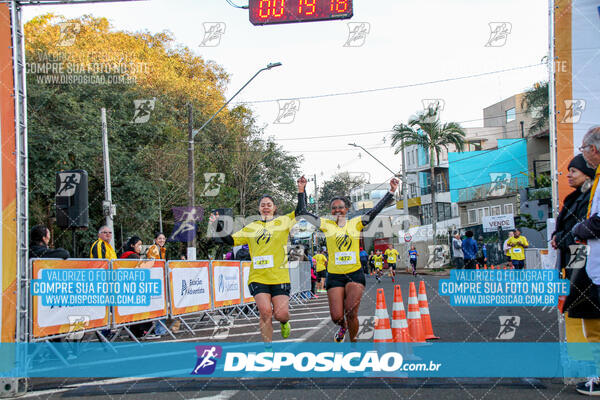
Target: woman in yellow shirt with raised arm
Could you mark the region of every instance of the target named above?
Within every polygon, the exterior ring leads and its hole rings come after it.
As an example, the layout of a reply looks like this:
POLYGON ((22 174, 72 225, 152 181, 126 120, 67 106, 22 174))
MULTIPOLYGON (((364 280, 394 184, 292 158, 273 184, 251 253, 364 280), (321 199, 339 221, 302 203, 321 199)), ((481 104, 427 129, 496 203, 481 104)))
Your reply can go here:
MULTIPOLYGON (((390 191, 368 213, 348 220, 346 216, 350 205, 344 197, 334 197, 330 203, 332 219, 319 218, 306 212, 305 198, 299 199, 299 205, 302 211, 296 216, 305 218, 325 234, 326 238, 328 257, 326 287, 332 321, 340 327, 333 338, 337 342, 342 342, 348 329, 351 342, 356 342, 359 326, 358 311, 365 286, 365 276, 361 266, 359 253, 360 247, 360 235, 363 230, 393 198, 394 194, 398 187, 399 181, 395 178, 390 181, 390 191)), ((299 181, 299 186, 307 183, 303 176, 299 181)))
MULTIPOLYGON (((252 222, 233 234, 221 237, 224 243, 234 246, 248 245, 252 262, 248 280, 248 286, 252 295, 255 299, 260 315, 259 327, 266 346, 270 348, 273 332, 272 317, 280 322, 282 338, 286 338, 290 335, 289 310, 290 281, 287 252, 287 245, 290 230, 296 222, 296 216, 300 210, 299 203, 295 212, 277 217, 275 216, 277 209, 273 197, 264 194, 259 200, 258 205, 260 216, 260 220, 252 222)), ((305 184, 301 187, 298 183, 298 198, 304 198, 304 190, 305 184)), ((210 215, 210 223, 213 224, 218 221, 218 213, 210 215)), ((218 223, 215 231, 219 233, 222 228, 218 223)))

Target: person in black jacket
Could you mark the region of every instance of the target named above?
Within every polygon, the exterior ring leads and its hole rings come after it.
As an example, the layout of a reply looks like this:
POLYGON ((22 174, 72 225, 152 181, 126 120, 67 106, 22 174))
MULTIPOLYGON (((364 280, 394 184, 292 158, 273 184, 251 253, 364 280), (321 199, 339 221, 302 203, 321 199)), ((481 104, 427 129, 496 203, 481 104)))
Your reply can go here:
POLYGON ((600 307, 597 294, 594 285, 586 273, 585 268, 575 269, 568 267, 571 257, 571 250, 569 246, 576 244, 575 239, 571 230, 578 222, 586 219, 591 187, 591 180, 596 172, 587 166, 584 157, 580 154, 573 158, 568 167, 568 182, 575 190, 566 197, 556 221, 556 229, 552 235, 551 245, 559 251, 561 269, 565 269, 566 277, 571 280, 571 288, 570 293, 567 297, 563 306, 563 312, 568 312, 568 316, 572 318, 600 318, 600 307))
POLYGON ((45 225, 36 225, 30 230, 29 258, 59 258, 66 259, 70 257, 69 252, 63 248, 51 249, 48 246, 50 239, 50 232, 45 225))

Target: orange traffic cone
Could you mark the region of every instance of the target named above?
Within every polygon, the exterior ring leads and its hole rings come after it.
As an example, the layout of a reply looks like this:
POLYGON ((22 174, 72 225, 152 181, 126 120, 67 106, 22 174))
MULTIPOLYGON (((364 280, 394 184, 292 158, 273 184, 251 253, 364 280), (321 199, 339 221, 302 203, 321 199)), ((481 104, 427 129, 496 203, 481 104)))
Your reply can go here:
POLYGON ((479 270, 480 268, 479 264, 477 262, 476 266, 476 270, 479 270))
POLYGON ((407 321, 410 338, 412 343, 413 342, 421 343, 425 342, 425 338, 418 301, 416 288, 414 282, 410 282, 409 290, 408 311, 407 321))
POLYGON ((486 264, 485 266, 484 264, 484 269, 487 270, 488 269, 486 264))
POLYGON ((383 288, 378 288, 377 293, 375 318, 374 343, 389 342, 393 342, 392 333, 390 325, 390 321, 386 305, 384 293, 383 288))
POLYGON ((495 268, 493 264, 490 266, 490 269, 494 270, 495 268))
POLYGON ((431 339, 438 339, 440 338, 434 335, 432 326, 426 293, 425 289, 425 285, 424 281, 420 281, 418 297, 419 306, 421 315, 421 319, 425 337, 426 340, 431 339))
POLYGON ((391 327, 392 332, 393 342, 402 342, 406 343, 411 341, 408 329, 408 324, 406 318, 405 309, 403 303, 400 285, 396 285, 394 291, 394 297, 391 327))

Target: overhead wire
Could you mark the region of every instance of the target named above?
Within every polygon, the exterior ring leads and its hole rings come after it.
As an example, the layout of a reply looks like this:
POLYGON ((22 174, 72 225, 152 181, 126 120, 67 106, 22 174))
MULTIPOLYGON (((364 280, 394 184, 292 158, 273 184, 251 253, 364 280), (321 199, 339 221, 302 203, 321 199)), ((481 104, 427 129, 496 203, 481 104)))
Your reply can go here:
MULTIPOLYGON (((548 64, 544 62, 540 62, 540 63, 525 65, 480 73, 441 79, 401 85, 397 85, 388 87, 376 88, 352 91, 344 92, 329 93, 317 95, 290 97, 286 97, 285 99, 304 100, 353 95, 385 91, 402 89, 422 86, 468 79, 507 72, 516 71, 540 66, 548 64)), ((261 100, 241 101, 236 104, 256 104, 274 102, 284 99, 283 97, 278 99, 267 99, 261 100)))
POLYGON ((230 0, 226 0, 226 2, 230 5, 235 8, 243 9, 247 9, 250 7, 248 6, 241 6, 237 5, 230 0))

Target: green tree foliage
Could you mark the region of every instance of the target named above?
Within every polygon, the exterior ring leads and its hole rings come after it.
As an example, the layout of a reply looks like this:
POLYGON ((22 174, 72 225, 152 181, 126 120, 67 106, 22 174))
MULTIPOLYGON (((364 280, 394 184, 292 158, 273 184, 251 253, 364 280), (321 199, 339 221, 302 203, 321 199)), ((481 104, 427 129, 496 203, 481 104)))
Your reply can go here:
POLYGON ((533 122, 529 128, 529 132, 532 133, 541 132, 548 129, 549 113, 550 112, 549 105, 548 82, 537 82, 533 87, 526 91, 522 99, 521 105, 529 115, 533 115, 533 122))
MULTIPOLYGON (((104 187, 100 107, 107 108, 107 114, 113 202, 118 205, 115 220, 115 243, 119 248, 122 240, 136 233, 148 245, 158 227, 159 208, 163 216, 165 233, 169 236, 173 223, 171 207, 187 205, 187 103, 193 104, 195 127, 199 126, 224 103, 228 76, 220 66, 193 55, 188 48, 177 46, 169 33, 132 33, 111 30, 106 19, 86 16, 70 21, 49 14, 34 19, 25 25, 28 68, 29 188, 30 224, 45 223, 53 230, 56 246, 71 248, 71 234, 56 227, 53 222, 56 171, 81 168, 89 173, 89 202, 90 230, 78 232, 78 254, 85 256, 103 220, 104 187), (113 81, 104 80, 102 84, 54 83, 46 78, 57 73, 64 76, 112 77, 113 81), (155 99, 155 106, 147 123, 134 123, 134 100, 155 99), (60 23, 74 23, 78 27, 74 43, 61 47, 60 23), (114 76, 132 78, 128 80, 114 80, 114 76), (42 68, 42 64, 50 64, 50 70, 42 68)), ((233 109, 224 109, 196 138, 195 164, 196 168, 196 203, 208 212, 214 208, 233 208, 235 213, 254 213, 256 201, 263 192, 274 194, 281 202, 280 209, 290 208, 295 198, 295 178, 301 158, 288 155, 271 139, 262 139, 262 130, 257 127, 251 111, 242 105, 233 109), (204 172, 225 173, 225 181, 216 197, 204 196, 204 172)), ((201 257, 206 256, 212 244, 200 235, 199 246, 201 257)), ((174 259, 183 248, 181 244, 171 243, 168 255, 174 259)), ((205 220, 198 231, 206 232, 205 220)))
POLYGON ((336 197, 344 197, 349 201, 350 191, 366 183, 364 177, 360 176, 352 176, 347 172, 340 172, 332 177, 330 180, 323 182, 319 190, 319 214, 322 215, 329 214, 331 211, 329 207, 332 199, 336 197))

